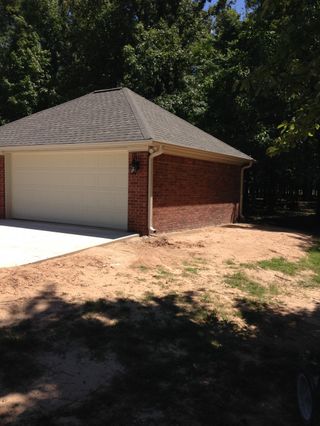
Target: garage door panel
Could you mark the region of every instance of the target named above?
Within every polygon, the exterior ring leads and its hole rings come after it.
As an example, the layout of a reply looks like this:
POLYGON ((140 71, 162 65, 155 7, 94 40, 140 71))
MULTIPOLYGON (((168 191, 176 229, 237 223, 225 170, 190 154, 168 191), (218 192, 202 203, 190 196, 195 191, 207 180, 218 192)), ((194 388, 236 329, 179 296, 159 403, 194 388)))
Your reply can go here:
POLYGON ((103 226, 127 229, 128 195, 128 152, 61 152, 59 153, 16 153, 12 155, 11 178, 11 203, 12 207, 11 216, 15 218, 38 220, 42 220, 98 226, 103 226))

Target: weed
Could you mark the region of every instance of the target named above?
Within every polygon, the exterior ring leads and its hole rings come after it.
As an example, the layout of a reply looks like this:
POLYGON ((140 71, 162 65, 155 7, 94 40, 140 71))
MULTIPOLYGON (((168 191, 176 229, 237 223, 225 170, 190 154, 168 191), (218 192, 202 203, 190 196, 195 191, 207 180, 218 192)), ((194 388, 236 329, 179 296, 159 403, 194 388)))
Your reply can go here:
POLYGON ((200 257, 193 257, 193 263, 203 264, 207 264, 208 262, 208 260, 204 258, 200 257))
POLYGON ((210 303, 212 301, 210 293, 205 293, 201 296, 200 300, 201 302, 206 303, 210 303))
POLYGON ((168 281, 172 282, 176 281, 175 276, 172 272, 161 266, 158 266, 156 272, 157 273, 152 276, 157 280, 161 280, 165 279, 168 283, 168 281))
POLYGON ((192 266, 187 266, 185 267, 184 268, 184 272, 187 274, 193 274, 197 275, 199 272, 199 268, 192 266))
POLYGON ((228 259, 224 261, 225 264, 229 266, 235 266, 236 264, 233 259, 228 259))
POLYGON ((151 302, 154 298, 155 297, 154 293, 153 293, 149 291, 148 291, 146 292, 145 293, 143 299, 144 302, 147 303, 151 302))
POLYGON ((139 265, 138 268, 141 272, 147 272, 149 269, 147 266, 143 265, 139 265))

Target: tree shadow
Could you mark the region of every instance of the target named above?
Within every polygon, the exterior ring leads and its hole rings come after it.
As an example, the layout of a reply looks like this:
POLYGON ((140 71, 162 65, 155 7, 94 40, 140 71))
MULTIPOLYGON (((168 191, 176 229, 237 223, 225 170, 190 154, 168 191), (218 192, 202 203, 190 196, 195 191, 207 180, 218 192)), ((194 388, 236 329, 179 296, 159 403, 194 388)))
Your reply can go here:
POLYGON ((307 251, 309 249, 315 244, 317 243, 320 234, 314 233, 315 234, 309 233, 309 234, 300 230, 294 229, 287 227, 280 227, 280 226, 264 224, 246 223, 247 226, 239 225, 235 224, 223 225, 223 228, 227 228, 240 230, 244 232, 258 231, 269 232, 278 232, 290 234, 290 237, 298 241, 300 247, 307 251))
MULTIPOLYGON (((237 301, 238 312, 247 323, 247 327, 241 328, 232 321, 219 321, 214 312, 205 310, 192 293, 174 294, 163 297, 150 296, 143 301, 127 299, 89 301, 84 303, 71 303, 57 296, 54 287, 50 286, 21 309, 25 319, 0 328, 0 423, 16 425, 177 425, 299 425, 295 404, 295 374, 304 353, 320 361, 319 334, 320 306, 312 313, 303 311, 296 314, 291 314, 243 299, 237 301)), ((14 310, 10 313, 14 319, 18 312, 14 310)))

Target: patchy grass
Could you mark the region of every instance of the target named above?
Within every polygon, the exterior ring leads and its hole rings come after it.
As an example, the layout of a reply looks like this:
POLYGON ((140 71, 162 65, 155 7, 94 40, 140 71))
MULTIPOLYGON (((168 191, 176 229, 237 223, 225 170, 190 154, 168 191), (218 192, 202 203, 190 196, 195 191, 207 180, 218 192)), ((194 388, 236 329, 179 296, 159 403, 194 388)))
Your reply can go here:
POLYGON ((269 283, 268 291, 269 289, 269 294, 272 296, 278 296, 280 293, 278 285, 275 283, 271 283, 270 285, 269 283))
POLYGON ((320 241, 317 241, 309 250, 307 256, 299 262, 300 265, 302 269, 307 270, 311 270, 314 274, 307 284, 307 286, 311 287, 315 287, 320 286, 320 241))
POLYGON ((297 262, 293 262, 288 260, 283 257, 277 257, 270 259, 264 260, 254 263, 242 263, 240 266, 247 269, 256 269, 259 267, 266 270, 271 270, 283 273, 283 274, 294 277, 300 274, 304 271, 310 271, 313 275, 310 277, 305 277, 301 280, 298 281, 299 286, 310 288, 318 287, 320 284, 320 242, 317 241, 309 250, 306 256, 297 262))
POLYGON ((189 274, 195 274, 195 275, 199 274, 199 268, 192 266, 185 266, 184 269, 184 273, 189 274))
POLYGON ((271 298, 280 294, 278 286, 274 283, 267 285, 263 285, 254 280, 250 279, 243 271, 239 271, 235 273, 225 276, 225 282, 230 286, 238 289, 242 291, 258 301, 265 301, 271 298))
POLYGON ((291 276, 296 275, 300 268, 298 263, 292 262, 289 261, 282 257, 276 257, 278 258, 273 258, 269 260, 264 260, 257 262, 257 266, 258 266, 263 269, 269 269, 271 270, 280 272, 291 276))
POLYGON ((190 275, 198 275, 200 272, 209 269, 205 266, 207 262, 207 260, 206 259, 199 257, 195 257, 191 259, 193 260, 184 261, 183 264, 183 275, 187 276, 190 275))
POLYGON ((164 279, 169 280, 173 280, 175 275, 170 271, 164 267, 160 266, 159 265, 156 269, 156 273, 152 277, 158 280, 164 279))
POLYGON ((227 275, 225 278, 225 282, 230 286, 238 289, 248 294, 253 297, 260 298, 258 299, 265 297, 267 292, 266 288, 257 282, 250 279, 248 277, 244 272, 239 271, 231 275, 227 275))

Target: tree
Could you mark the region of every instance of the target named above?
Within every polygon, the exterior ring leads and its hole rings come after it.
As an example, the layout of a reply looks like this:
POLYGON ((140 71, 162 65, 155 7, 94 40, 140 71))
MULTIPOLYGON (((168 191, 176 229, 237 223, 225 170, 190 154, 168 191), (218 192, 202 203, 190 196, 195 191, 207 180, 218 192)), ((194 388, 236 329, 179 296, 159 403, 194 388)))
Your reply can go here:
POLYGON ((313 180, 313 186, 318 188, 318 212, 320 216, 320 73, 320 0, 307 0, 302 2, 298 0, 283 0, 276 2, 268 0, 255 0, 247 3, 252 7, 252 20, 255 26, 260 32, 267 31, 273 34, 274 43, 264 61, 256 68, 251 81, 254 86, 265 93, 277 92, 285 105, 284 116, 277 117, 275 121, 278 129, 278 136, 268 150, 269 155, 276 155, 284 151, 302 152, 305 156, 304 146, 309 155, 312 151, 312 157, 305 174, 305 180, 309 182, 313 180))
MULTIPOLYGON (((204 100, 205 88, 211 78, 209 70, 211 63, 212 41, 210 32, 211 24, 209 15, 202 10, 204 2, 193 2, 189 0, 181 0, 174 2, 167 2, 170 6, 170 12, 169 16, 162 13, 154 14, 150 25, 150 19, 144 19, 136 25, 132 43, 124 47, 125 70, 124 83, 148 98, 153 100, 162 106, 179 115, 195 123, 203 113, 206 107, 204 100)), ((145 17, 145 12, 139 14, 145 17)), ((161 8, 164 8, 164 1, 161 8)))
POLYGON ((49 58, 48 51, 42 48, 38 34, 31 28, 20 13, 19 6, 19 2, 7 2, 3 1, 0 4, 1 23, 0 44, 1 42, 0 57, 0 122, 3 123, 16 119, 33 112, 41 100, 46 95, 47 89, 47 84, 50 78, 48 72, 49 58))

